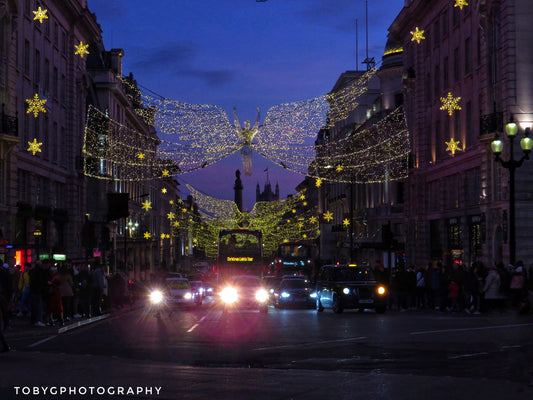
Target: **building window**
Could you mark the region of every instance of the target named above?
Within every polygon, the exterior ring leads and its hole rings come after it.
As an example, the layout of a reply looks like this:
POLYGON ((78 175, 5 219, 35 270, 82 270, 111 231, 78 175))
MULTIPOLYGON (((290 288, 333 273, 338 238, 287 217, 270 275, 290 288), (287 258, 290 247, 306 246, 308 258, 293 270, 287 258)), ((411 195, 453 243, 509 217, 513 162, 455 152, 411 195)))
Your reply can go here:
POLYGON ((454 51, 454 81, 457 82, 460 80, 460 55, 459 48, 455 48, 454 51))
POLYGON ((465 110, 465 147, 467 148, 471 146, 476 140, 476 136, 477 136, 476 132, 473 132, 472 115, 472 103, 473 102, 469 101, 466 103, 465 110))
POLYGON ((449 58, 447 57, 445 57, 443 61, 443 89, 446 90, 450 87, 449 82, 449 58))
POLYGON ((445 37, 448 35, 449 27, 449 20, 448 9, 445 9, 442 15, 442 36, 445 37))
POLYGON ((39 50, 35 50, 34 67, 34 75, 33 80, 34 78, 34 84, 39 85, 40 81, 41 72, 40 69, 40 54, 39 50))
POLYGON ((467 75, 471 73, 471 40, 472 39, 468 38, 465 40, 464 57, 464 61, 465 75, 467 75))
POLYGON ((46 58, 44 62, 43 81, 43 89, 46 95, 48 95, 50 91, 50 63, 49 59, 46 58))
POLYGON ((52 82, 52 95, 54 99, 57 99, 58 95, 58 71, 57 67, 54 67, 53 71, 52 82))
POLYGON ((28 40, 25 40, 24 45, 24 74, 27 76, 31 75, 30 74, 30 44, 28 40))
POLYGON ((438 65, 436 66, 435 66, 434 85, 434 96, 435 98, 439 98, 441 90, 440 85, 440 77, 441 79, 440 73, 440 69, 438 65))

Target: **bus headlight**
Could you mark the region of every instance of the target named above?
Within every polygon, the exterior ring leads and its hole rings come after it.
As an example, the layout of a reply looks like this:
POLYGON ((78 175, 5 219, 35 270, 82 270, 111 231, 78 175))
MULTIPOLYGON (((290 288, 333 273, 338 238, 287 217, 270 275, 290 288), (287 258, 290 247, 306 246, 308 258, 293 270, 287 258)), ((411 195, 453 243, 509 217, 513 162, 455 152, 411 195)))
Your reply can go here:
POLYGON ((220 295, 222 302, 227 304, 231 304, 235 303, 238 299, 238 295, 236 289, 230 286, 228 286, 221 291, 220 295))
POLYGON ((385 287, 383 286, 378 286, 377 289, 377 293, 380 295, 385 295, 386 291, 385 287))
POLYGON ((192 294, 191 292, 187 292, 184 294, 184 298, 187 300, 190 300, 192 298, 192 294))
POLYGON ((162 302, 164 298, 163 293, 159 290, 154 290, 150 292, 149 297, 150 302, 152 305, 156 305, 162 302))
POLYGON ((256 300, 261 303, 267 302, 269 298, 269 296, 266 290, 262 289, 260 289, 256 292, 255 296, 256 300))

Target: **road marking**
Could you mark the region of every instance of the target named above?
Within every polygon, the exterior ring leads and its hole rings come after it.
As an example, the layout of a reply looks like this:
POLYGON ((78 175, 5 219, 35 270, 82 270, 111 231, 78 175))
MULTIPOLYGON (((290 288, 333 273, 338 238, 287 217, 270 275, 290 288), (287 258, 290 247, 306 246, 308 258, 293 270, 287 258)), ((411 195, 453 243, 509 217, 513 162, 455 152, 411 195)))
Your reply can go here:
POLYGON ((53 339, 57 337, 59 335, 53 335, 46 338, 31 344, 27 347, 34 347, 46 342, 53 339))
POLYGON ((187 329, 187 333, 188 333, 192 332, 195 328, 199 326, 199 324, 208 316, 206 315, 202 317, 198 322, 199 323, 194 324, 188 331, 187 329))
POLYGON ((307 343, 303 343, 291 345, 273 346, 269 347, 265 347, 252 349, 252 351, 257 351, 272 350, 292 348, 305 347, 310 347, 318 345, 347 342, 367 339, 367 337, 358 337, 354 338, 342 339, 316 342, 307 343))
POLYGON ((474 357, 482 355, 487 355, 490 353, 484 352, 480 352, 478 353, 464 354, 455 356, 451 356, 447 358, 450 359, 458 359, 463 358, 474 357))
POLYGON ((439 333, 460 332, 464 331, 487 330, 495 329, 514 328, 533 326, 533 323, 526 324, 510 324, 506 325, 488 326, 482 327, 464 328, 448 329, 440 330, 424 331, 410 332, 410 335, 419 335, 439 333))

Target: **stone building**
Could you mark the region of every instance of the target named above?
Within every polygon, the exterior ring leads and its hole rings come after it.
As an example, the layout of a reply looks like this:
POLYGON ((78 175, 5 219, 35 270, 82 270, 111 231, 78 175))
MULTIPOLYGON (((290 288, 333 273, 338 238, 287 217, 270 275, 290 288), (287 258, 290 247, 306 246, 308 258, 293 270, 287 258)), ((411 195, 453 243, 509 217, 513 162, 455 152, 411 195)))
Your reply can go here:
MULTIPOLYGON (((406 254, 410 262, 421 265, 431 260, 443 260, 447 263, 481 261, 487 264, 511 261, 510 180, 509 171, 496 161, 490 149, 490 142, 499 135, 505 143, 502 159, 509 159, 509 143, 503 132, 504 124, 514 116, 522 131, 533 123, 533 53, 530 46, 533 39, 533 32, 529 27, 533 12, 533 3, 528 0, 473 0, 461 8, 449 0, 406 0, 405 6, 389 29, 389 37, 403 46, 405 101, 412 144, 412 163, 406 189, 406 254), (423 31, 422 38, 413 37, 416 31, 423 31), (455 101, 460 109, 453 107, 455 101)), ((529 262, 533 256, 530 238, 533 232, 533 163, 526 160, 516 171, 516 259, 529 262)), ((515 146, 514 158, 519 160, 522 155, 519 146, 515 146)))

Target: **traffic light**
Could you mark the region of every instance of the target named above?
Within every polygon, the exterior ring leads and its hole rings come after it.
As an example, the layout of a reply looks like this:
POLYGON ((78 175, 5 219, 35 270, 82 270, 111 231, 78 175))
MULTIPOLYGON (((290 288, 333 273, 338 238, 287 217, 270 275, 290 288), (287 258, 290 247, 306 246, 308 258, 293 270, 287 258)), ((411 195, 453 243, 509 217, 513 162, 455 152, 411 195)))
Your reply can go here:
POLYGON ((122 218, 127 218, 129 215, 129 193, 107 193, 107 201, 108 205, 107 220, 110 221, 116 220, 122 218))

